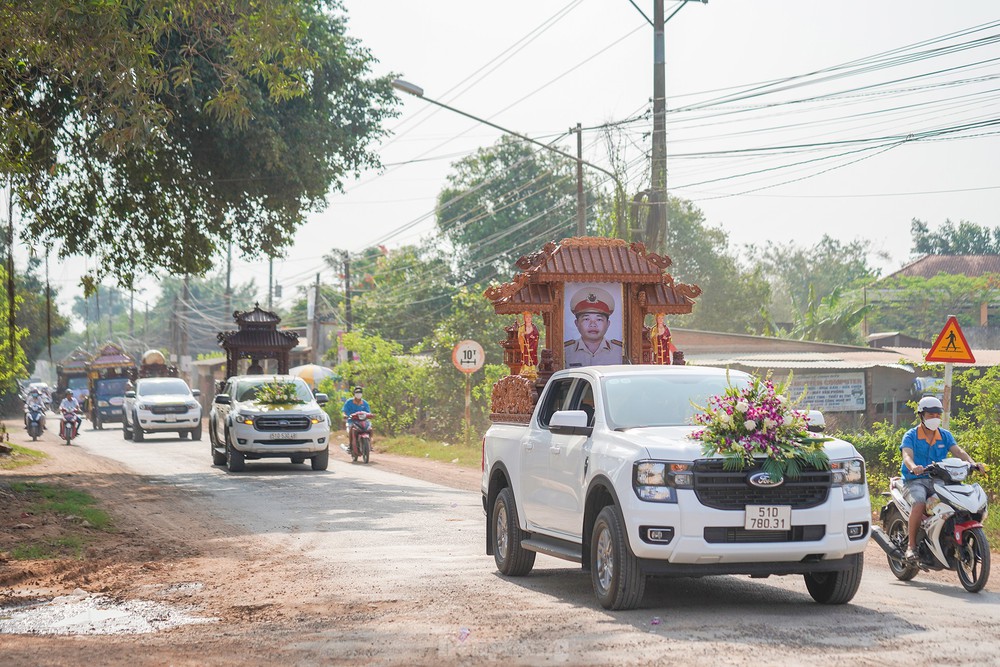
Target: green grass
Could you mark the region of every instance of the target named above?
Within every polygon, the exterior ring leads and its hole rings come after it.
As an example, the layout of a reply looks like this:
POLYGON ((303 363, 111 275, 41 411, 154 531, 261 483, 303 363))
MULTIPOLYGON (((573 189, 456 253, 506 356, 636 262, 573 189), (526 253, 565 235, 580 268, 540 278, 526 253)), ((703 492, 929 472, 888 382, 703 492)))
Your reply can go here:
POLYGON ((10 554, 14 560, 42 560, 63 557, 70 555, 78 558, 83 555, 83 550, 86 542, 82 536, 72 535, 52 540, 17 545, 10 554))
POLYGON ((478 468, 481 464, 481 448, 478 442, 473 446, 457 444, 448 444, 438 441, 425 439, 414 436, 400 436, 389 438, 379 438, 375 443, 377 450, 390 453, 451 463, 468 468, 478 468))
POLYGON ((13 450, 12 454, 5 456, 0 456, 0 470, 8 470, 33 465, 48 457, 45 453, 19 445, 11 443, 13 450))
POLYGON ((12 483, 9 488, 16 493, 27 494, 36 497, 30 510, 35 514, 48 513, 53 513, 80 517, 90 523, 92 527, 101 530, 110 531, 112 527, 110 516, 102 510, 96 507, 96 500, 85 492, 70 488, 46 484, 30 483, 12 483))

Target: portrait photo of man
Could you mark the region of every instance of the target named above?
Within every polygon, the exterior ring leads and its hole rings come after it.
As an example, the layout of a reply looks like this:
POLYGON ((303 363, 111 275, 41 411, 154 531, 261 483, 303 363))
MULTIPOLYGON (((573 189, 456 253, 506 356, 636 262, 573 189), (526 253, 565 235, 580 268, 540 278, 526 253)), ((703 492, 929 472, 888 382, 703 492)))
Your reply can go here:
POLYGON ((618 284, 566 284, 568 315, 564 327, 567 338, 564 342, 564 362, 566 367, 618 364, 622 363, 623 354, 621 314, 618 305, 621 288, 618 284))

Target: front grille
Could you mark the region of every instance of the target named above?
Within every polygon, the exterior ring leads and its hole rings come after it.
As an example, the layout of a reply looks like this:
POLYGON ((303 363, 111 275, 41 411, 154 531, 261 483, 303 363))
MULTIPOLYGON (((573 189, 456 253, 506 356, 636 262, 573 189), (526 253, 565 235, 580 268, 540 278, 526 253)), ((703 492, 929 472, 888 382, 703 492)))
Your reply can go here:
POLYGON ((832 480, 831 472, 824 470, 807 469, 797 478, 793 479, 786 476, 782 485, 769 488, 759 488, 750 486, 747 480, 750 475, 760 470, 759 466, 738 471, 723 470, 723 461, 718 459, 696 461, 693 466, 694 476, 694 490, 701 504, 715 509, 728 510, 744 510, 746 505, 788 505, 795 509, 805 509, 818 506, 827 501, 832 480))
POLYGON ((182 404, 180 405, 158 405, 150 407, 150 412, 155 415, 176 414, 185 414, 188 410, 187 406, 182 404))
POLYGON ((709 543, 723 544, 730 543, 760 543, 801 542, 820 541, 825 535, 825 525, 810 525, 808 526, 794 526, 789 530, 785 531, 773 530, 749 530, 739 527, 706 527, 703 532, 705 541, 709 543))
POLYGON ((288 416, 284 417, 272 416, 263 416, 255 418, 254 426, 259 431, 305 431, 309 429, 311 425, 311 421, 308 417, 302 416, 288 416))

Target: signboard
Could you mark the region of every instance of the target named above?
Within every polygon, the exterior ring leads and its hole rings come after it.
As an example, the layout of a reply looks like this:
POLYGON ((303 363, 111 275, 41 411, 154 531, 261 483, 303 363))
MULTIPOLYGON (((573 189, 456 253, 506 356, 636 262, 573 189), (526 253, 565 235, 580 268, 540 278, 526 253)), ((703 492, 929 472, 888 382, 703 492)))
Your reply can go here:
POLYGON ((955 316, 950 316, 927 355, 925 360, 929 362, 956 363, 975 363, 975 359, 955 316))
POLYGON ((475 341, 471 340, 463 340, 456 344, 452 353, 452 360, 455 367, 463 373, 470 374, 480 369, 484 364, 485 358, 485 354, 481 345, 475 341))
POLYGON ((806 389, 806 394, 800 406, 827 412, 865 411, 866 407, 865 376, 863 372, 846 372, 844 373, 828 373, 794 376, 788 391, 789 398, 795 399, 806 389))

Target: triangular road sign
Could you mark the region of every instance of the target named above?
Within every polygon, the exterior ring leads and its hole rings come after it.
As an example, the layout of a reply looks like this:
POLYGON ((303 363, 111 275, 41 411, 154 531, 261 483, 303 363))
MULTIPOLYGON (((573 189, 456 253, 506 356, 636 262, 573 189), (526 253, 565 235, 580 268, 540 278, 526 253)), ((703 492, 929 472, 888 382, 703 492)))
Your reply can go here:
POLYGON ((925 359, 929 362, 960 363, 975 363, 975 358, 955 316, 950 316, 941 332, 933 344, 925 359))

